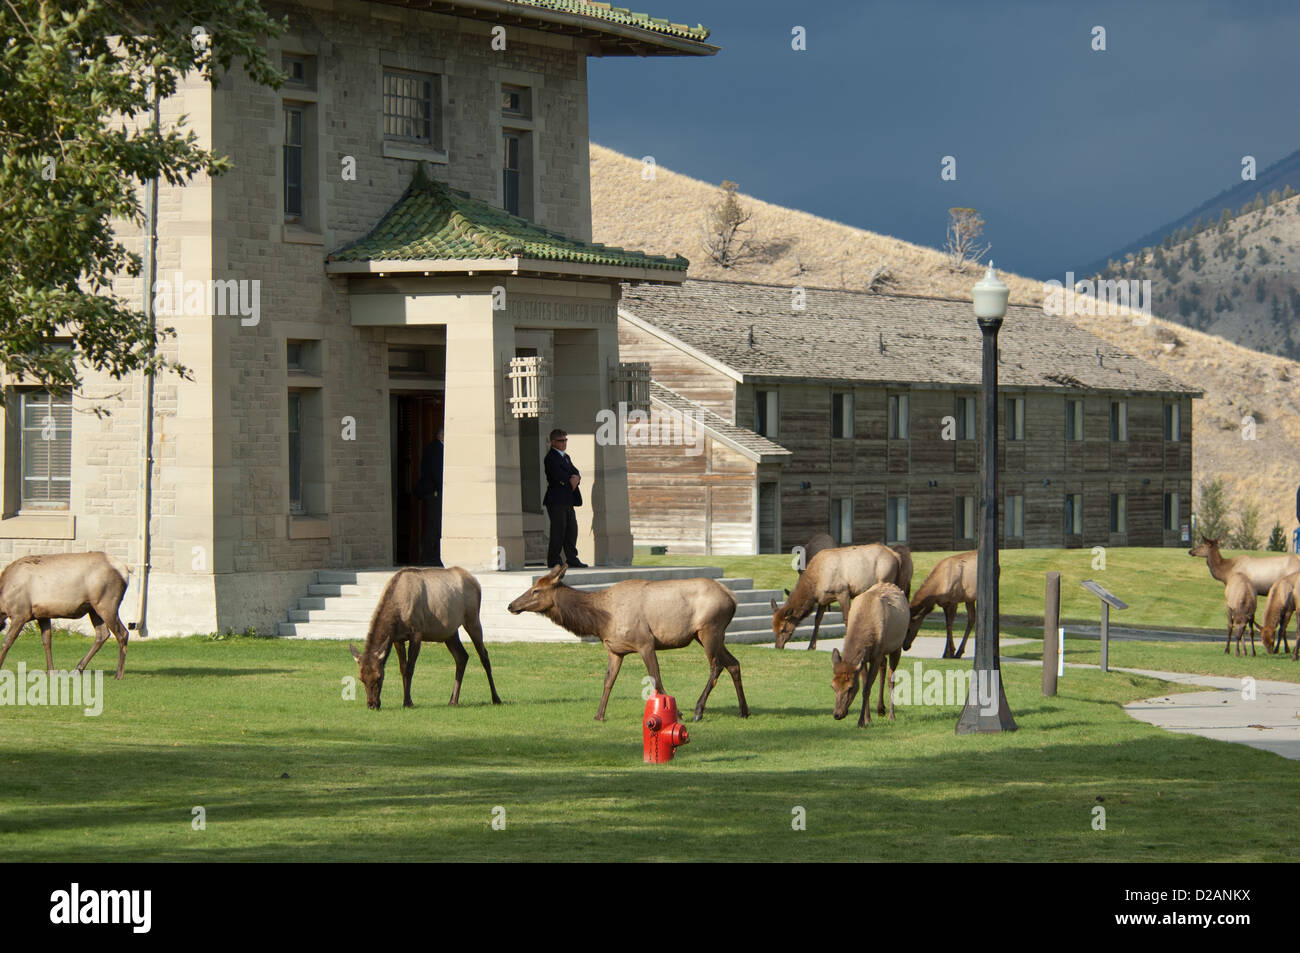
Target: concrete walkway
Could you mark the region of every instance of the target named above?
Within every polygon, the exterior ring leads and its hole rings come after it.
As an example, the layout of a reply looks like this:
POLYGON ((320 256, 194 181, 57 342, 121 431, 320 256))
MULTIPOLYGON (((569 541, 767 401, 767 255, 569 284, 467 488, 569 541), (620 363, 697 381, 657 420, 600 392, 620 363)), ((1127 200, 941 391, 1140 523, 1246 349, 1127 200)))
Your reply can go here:
MULTIPOLYGON (((1124 710, 1136 719, 1175 733, 1189 733, 1212 739, 1247 745, 1300 761, 1300 684, 1256 679, 1252 699, 1244 679, 1128 668, 1111 667, 1111 671, 1131 673, 1179 684, 1201 686, 1209 690, 1143 699, 1124 706, 1124 710)), ((940 659, 946 641, 944 637, 918 636, 907 657, 927 659, 940 659)), ((818 640, 817 650, 827 652, 842 647, 843 639, 818 640)), ((1038 660, 1003 658, 1002 664, 1042 665, 1038 660)), ((1003 637, 999 643, 1004 646, 1021 644, 1032 640, 1003 637)), ((807 642, 788 643, 786 650, 806 650, 807 642)), ((1067 662, 1066 667, 1098 669, 1097 665, 1067 662)), ((973 640, 967 647, 967 660, 973 653, 973 640)))

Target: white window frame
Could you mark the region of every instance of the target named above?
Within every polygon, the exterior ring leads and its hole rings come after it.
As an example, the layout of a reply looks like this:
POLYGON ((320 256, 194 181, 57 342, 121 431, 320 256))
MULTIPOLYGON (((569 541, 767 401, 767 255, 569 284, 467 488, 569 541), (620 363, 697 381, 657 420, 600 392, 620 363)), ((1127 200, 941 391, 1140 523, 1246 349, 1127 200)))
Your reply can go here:
POLYGON ((59 396, 46 389, 35 388, 19 390, 18 471, 19 514, 65 512, 70 510, 73 454, 72 441, 72 395, 59 396), (46 450, 46 472, 41 482, 49 490, 56 484, 67 484, 67 501, 28 499, 27 457, 28 451, 27 434, 32 433, 42 435, 51 423, 54 427, 54 440, 42 439, 42 443, 58 442, 60 430, 66 429, 67 448, 67 476, 57 473, 50 458, 52 447, 46 450), (31 406, 38 412, 44 409, 45 413, 35 426, 27 426, 29 398, 44 398, 39 402, 34 401, 31 406), (62 408, 66 408, 66 428, 59 419, 62 408))
POLYGON ((1024 539, 1024 494, 1006 494, 1004 536, 1009 539, 1024 539))
POLYGON ((1065 432, 1066 440, 1070 442, 1081 442, 1084 438, 1084 408, 1082 399, 1067 399, 1065 403, 1066 415, 1066 425, 1065 432))
POLYGON ((909 405, 909 394, 893 394, 888 396, 888 439, 909 439, 910 432, 909 405))
POLYGON ((1111 402, 1111 442, 1128 442, 1127 425, 1127 400, 1116 400, 1111 402))
POLYGON ((906 543, 908 539, 908 499, 906 495, 894 497, 888 497, 886 507, 886 542, 891 544, 896 543, 906 543))
POLYGON ((1025 440, 1024 429, 1024 397, 1007 397, 1007 417, 1005 425, 1006 441, 1020 442, 1025 440))

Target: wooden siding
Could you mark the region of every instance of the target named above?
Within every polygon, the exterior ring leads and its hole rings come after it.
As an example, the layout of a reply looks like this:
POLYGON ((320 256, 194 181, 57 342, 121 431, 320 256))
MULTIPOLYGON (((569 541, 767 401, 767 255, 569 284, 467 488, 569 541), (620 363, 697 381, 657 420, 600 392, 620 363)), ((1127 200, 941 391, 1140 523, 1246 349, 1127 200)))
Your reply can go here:
POLYGON ((635 327, 625 320, 619 320, 619 360, 624 361, 645 361, 650 363, 652 378, 677 393, 704 406, 735 423, 734 413, 735 381, 731 378, 656 337, 635 327))

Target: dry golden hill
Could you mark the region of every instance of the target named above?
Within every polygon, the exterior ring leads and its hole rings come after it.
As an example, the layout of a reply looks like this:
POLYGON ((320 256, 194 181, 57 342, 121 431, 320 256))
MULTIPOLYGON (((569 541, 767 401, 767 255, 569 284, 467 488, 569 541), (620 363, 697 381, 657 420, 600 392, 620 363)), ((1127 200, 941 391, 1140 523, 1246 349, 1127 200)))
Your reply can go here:
MULTIPOLYGON (((645 178, 641 161, 591 144, 592 237, 599 242, 663 254, 679 253, 691 260, 690 276, 865 291, 876 275, 876 291, 968 298, 980 269, 953 272, 942 252, 740 195, 742 205, 754 213, 749 225, 758 253, 749 261, 727 269, 710 260, 703 247, 705 211, 717 201, 718 187, 657 166, 653 178, 645 178), (882 285, 877 273, 883 268, 890 279, 882 285)), ((1129 312, 1114 316, 1072 316, 1080 326, 1205 392, 1194 404, 1194 478, 1198 487, 1204 479, 1222 476, 1230 499, 1239 505, 1253 500, 1260 508, 1262 537, 1278 519, 1288 531, 1294 526, 1294 499, 1300 475, 1300 407, 1295 392, 1300 379, 1300 363, 1258 352, 1158 318, 1136 323, 1129 312), (1245 439, 1242 418, 1253 415, 1255 440, 1245 439)), ((1015 303, 1043 306, 1044 292, 1041 282, 1000 271, 1015 303)))

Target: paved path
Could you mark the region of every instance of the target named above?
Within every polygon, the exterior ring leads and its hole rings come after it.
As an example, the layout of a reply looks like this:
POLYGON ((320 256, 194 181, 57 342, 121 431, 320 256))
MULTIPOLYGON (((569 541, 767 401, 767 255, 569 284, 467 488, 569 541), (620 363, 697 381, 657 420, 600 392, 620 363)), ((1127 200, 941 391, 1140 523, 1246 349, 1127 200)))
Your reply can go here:
MULTIPOLYGON (((1123 706, 1132 717, 1174 733, 1189 733, 1212 739, 1249 745, 1295 760, 1300 760, 1300 684, 1256 679, 1252 698, 1242 697, 1248 693, 1243 679, 1130 668, 1114 668, 1110 671, 1122 671, 1179 684, 1202 686, 1209 690, 1148 698, 1123 706)), ((922 636, 917 637, 908 657, 940 659, 946 639, 922 636)), ((817 650, 829 652, 834 648, 842 648, 843 639, 818 640, 817 650)), ((1039 660, 1003 658, 1002 663, 1042 666, 1039 660)), ((1000 645, 1007 646, 1032 641, 1027 639, 1001 638, 1000 645)), ((807 642, 789 643, 786 650, 806 650, 807 642)), ((1095 665, 1067 663, 1066 668, 1099 668, 1095 665)), ((973 647, 971 643, 965 657, 970 658, 973 647)))

